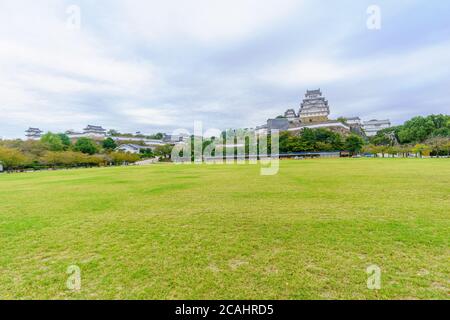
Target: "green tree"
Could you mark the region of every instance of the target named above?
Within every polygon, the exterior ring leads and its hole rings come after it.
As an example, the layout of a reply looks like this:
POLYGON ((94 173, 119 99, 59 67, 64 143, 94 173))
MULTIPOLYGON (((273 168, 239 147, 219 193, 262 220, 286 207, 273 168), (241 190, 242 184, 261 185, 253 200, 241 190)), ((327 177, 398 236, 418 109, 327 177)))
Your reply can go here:
POLYGON ((155 148, 154 153, 155 155, 159 156, 164 159, 169 159, 171 158, 171 154, 173 147, 173 146, 166 144, 167 145, 158 146, 155 148))
POLYGON ((418 144, 422 142, 431 137, 438 136, 442 136, 446 137, 450 136, 450 116, 446 115, 429 115, 431 116, 423 117, 419 116, 413 118, 405 123, 398 131, 398 138, 401 143, 414 143, 418 144))
POLYGON ((21 143, 17 148, 26 155, 30 156, 32 158, 37 158, 41 156, 47 151, 49 150, 49 146, 45 144, 38 140, 26 140, 21 143))
POLYGON ((60 136, 60 135, 49 132, 48 132, 42 136, 41 137, 40 141, 47 146, 50 151, 60 151, 64 150, 65 146, 60 136))
POLYGON ((412 148, 412 152, 416 153, 414 154, 419 154, 422 159, 423 156, 427 156, 429 155, 431 151, 431 147, 428 146, 424 144, 417 144, 412 148))
POLYGON ((154 154, 151 148, 146 148, 148 149, 140 149, 140 153, 141 157, 146 158, 153 158, 154 156, 154 154))
POLYGON ((151 139, 155 139, 159 140, 163 139, 164 135, 163 133, 156 133, 158 134, 151 135, 147 138, 151 139))
POLYGON ((296 147, 300 149, 304 149, 301 151, 314 151, 315 147, 316 140, 316 136, 314 130, 312 129, 306 128, 304 129, 303 129, 300 135, 300 139, 299 140, 297 144, 296 142, 296 147))
POLYGON ((347 123, 347 119, 343 117, 339 117, 338 119, 337 117, 337 121, 338 121, 345 125, 349 125, 347 123))
POLYGON ((133 163, 140 160, 140 156, 136 154, 120 152, 113 152, 108 155, 112 163, 120 165, 126 163, 133 163))
POLYGON ((104 149, 109 150, 113 150, 117 148, 117 144, 116 143, 112 138, 108 137, 107 139, 103 140, 102 145, 104 149))
POLYGON ((82 137, 77 140, 73 147, 74 151, 78 151, 83 153, 92 155, 96 153, 98 150, 98 148, 95 142, 91 139, 84 137, 82 137))
POLYGON ((356 154, 360 152, 361 151, 364 144, 364 140, 359 136, 354 134, 352 134, 348 136, 345 141, 344 148, 352 154, 356 154))
POLYGON ((22 153, 17 149, 2 147, 0 147, 0 161, 3 165, 4 169, 9 170, 26 166, 30 162, 28 158, 22 153))
POLYGON ((371 144, 366 144, 368 145, 364 145, 361 150, 364 153, 366 153, 374 155, 376 157, 378 153, 378 146, 371 144))
POLYGON ((68 135, 67 135, 63 133, 59 133, 58 136, 60 137, 62 144, 63 142, 64 150, 70 149, 69 148, 71 145, 71 141, 68 135))
POLYGON ((400 127, 396 126, 398 127, 393 127, 384 129, 377 132, 378 133, 374 136, 369 138, 370 143, 374 144, 375 145, 386 145, 384 146, 396 144, 394 143, 397 142, 392 140, 391 135, 393 135, 397 141, 399 140, 398 136, 398 132, 400 128, 400 127))
POLYGON ((431 149, 431 151, 432 155, 438 157, 443 155, 447 155, 446 145, 450 142, 450 138, 449 138, 437 136, 426 140, 425 144, 426 143, 431 149))
POLYGON ((112 129, 108 131, 107 134, 111 136, 116 136, 121 135, 119 134, 121 133, 116 130, 112 129))

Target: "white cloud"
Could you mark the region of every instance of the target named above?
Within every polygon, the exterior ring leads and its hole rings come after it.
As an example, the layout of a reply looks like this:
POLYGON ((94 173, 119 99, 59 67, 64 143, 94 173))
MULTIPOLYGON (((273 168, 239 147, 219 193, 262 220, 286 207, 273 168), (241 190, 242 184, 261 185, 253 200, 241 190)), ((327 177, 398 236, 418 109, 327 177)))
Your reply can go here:
POLYGON ((303 1, 297 0, 268 0, 264 1, 254 0, 231 0, 225 1, 221 0, 163 1, 142 1, 133 0, 129 1, 118 1, 114 3, 120 16, 124 20, 118 25, 124 27, 124 33, 135 32, 148 41, 164 42, 176 39, 218 44, 225 42, 242 40, 261 30, 270 28, 274 23, 282 21, 286 17, 301 9, 303 1), (124 21, 133 21, 131 25, 125 24, 124 21))
POLYGON ((174 117, 173 112, 170 112, 166 109, 162 108, 158 108, 146 107, 148 108, 141 107, 125 106, 121 106, 117 109, 126 117, 129 117, 133 121, 140 124, 143 124, 159 126, 168 126, 173 125, 176 121, 176 117, 174 117))
POLYGON ((292 87, 319 86, 333 82, 359 80, 380 80, 400 77, 405 79, 408 85, 448 76, 449 72, 447 68, 441 67, 450 64, 450 42, 421 48, 410 52, 401 52, 389 55, 371 56, 361 59, 350 60, 331 56, 322 56, 314 58, 308 57, 299 57, 290 61, 279 63, 277 65, 268 67, 258 73, 260 80, 278 86, 292 87))
MULTIPOLYGON (((1 135, 21 135, 27 126, 38 126, 45 130, 77 129, 89 122, 117 129, 151 131, 166 128, 192 125, 192 120, 203 120, 204 124, 224 128, 238 126, 254 126, 298 103, 304 90, 313 87, 321 87, 333 106, 333 112, 364 116, 378 112, 388 114, 389 106, 403 103, 404 99, 398 92, 417 98, 421 88, 438 83, 442 88, 433 95, 445 96, 449 79, 450 45, 436 40, 435 24, 423 33, 434 35, 419 43, 411 35, 395 33, 405 23, 404 10, 417 16, 421 13, 419 3, 383 4, 383 27, 378 33, 371 33, 365 28, 366 6, 349 1, 323 4, 306 0, 240 0, 146 1, 142 0, 78 1, 81 9, 81 31, 66 29, 66 8, 73 2, 62 0, 1 0, 0 5, 0 123, 1 135), (362 33, 364 40, 360 43, 353 39, 362 33), (402 47, 402 40, 409 46, 402 47)), ((429 102, 438 111, 443 109, 447 100, 431 101, 421 96, 421 103, 429 102)), ((391 116, 401 118, 402 110, 410 115, 411 110, 401 107, 391 116)), ((435 23, 444 15, 437 11, 430 22, 435 23)))
POLYGON ((42 126, 59 123, 61 129, 69 127, 79 126, 81 122, 99 119, 97 112, 93 107, 86 109, 85 105, 74 104, 72 100, 81 100, 87 95, 124 99, 137 96, 150 96, 162 82, 157 70, 151 62, 133 60, 121 57, 122 51, 106 49, 100 39, 85 31, 75 32, 67 29, 65 23, 65 6, 59 1, 48 1, 46 6, 32 2, 18 2, 6 1, 0 5, 0 28, 9 31, 0 33, 0 110, 1 115, 0 122, 6 124, 17 123, 25 127, 29 125, 42 126))
POLYGON ((346 66, 333 61, 328 61, 324 59, 310 60, 302 58, 297 61, 286 63, 276 66, 272 66, 261 72, 259 78, 263 81, 282 86, 295 87, 315 86, 327 83, 332 81, 336 81, 347 78, 360 72, 358 68, 354 66, 346 66))

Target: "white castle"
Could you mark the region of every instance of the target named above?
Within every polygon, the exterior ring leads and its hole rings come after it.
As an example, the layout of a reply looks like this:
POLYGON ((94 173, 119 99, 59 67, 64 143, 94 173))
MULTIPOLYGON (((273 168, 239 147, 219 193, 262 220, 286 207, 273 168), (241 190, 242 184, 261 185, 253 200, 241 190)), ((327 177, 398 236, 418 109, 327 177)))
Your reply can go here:
POLYGON ((260 133, 266 133, 274 129, 282 131, 300 131, 306 128, 324 128, 346 134, 352 131, 359 132, 363 130, 368 137, 375 135, 380 130, 390 127, 390 120, 372 120, 363 123, 359 117, 353 117, 345 118, 345 121, 333 120, 329 119, 330 111, 330 107, 328 101, 322 94, 320 89, 315 90, 307 90, 305 96, 300 105, 298 113, 293 108, 289 109, 285 112, 283 117, 279 117, 275 119, 268 119, 267 124, 257 127, 256 130, 260 133))

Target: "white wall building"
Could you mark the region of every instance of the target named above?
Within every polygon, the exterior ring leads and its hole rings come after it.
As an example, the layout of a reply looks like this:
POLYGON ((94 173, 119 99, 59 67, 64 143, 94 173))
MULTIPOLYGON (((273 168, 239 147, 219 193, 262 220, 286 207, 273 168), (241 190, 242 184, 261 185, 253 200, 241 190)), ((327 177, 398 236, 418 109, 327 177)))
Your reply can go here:
POLYGON ((115 136, 111 136, 110 138, 117 142, 125 141, 129 141, 142 142, 146 145, 150 147, 162 146, 166 144, 162 140, 152 139, 143 138, 135 137, 115 136))
POLYGON ((126 152, 135 154, 139 154, 141 151, 142 150, 152 149, 151 147, 147 146, 143 146, 132 144, 125 144, 116 148, 116 151, 126 152))
POLYGON ((107 134, 106 135, 106 130, 99 126, 88 125, 87 127, 83 129, 83 132, 77 132, 73 130, 69 130, 64 133, 70 138, 73 139, 77 139, 83 137, 85 137, 95 139, 102 139, 106 138, 107 134))
POLYGON ((365 132, 368 137, 371 137, 376 135, 378 131, 391 127, 391 125, 390 120, 377 120, 373 119, 375 120, 365 121, 363 124, 363 128, 365 132))
POLYGON ((360 118, 358 117, 347 117, 349 118, 345 118, 347 124, 350 125, 354 126, 358 125, 356 126, 361 126, 362 124, 362 122, 360 118))

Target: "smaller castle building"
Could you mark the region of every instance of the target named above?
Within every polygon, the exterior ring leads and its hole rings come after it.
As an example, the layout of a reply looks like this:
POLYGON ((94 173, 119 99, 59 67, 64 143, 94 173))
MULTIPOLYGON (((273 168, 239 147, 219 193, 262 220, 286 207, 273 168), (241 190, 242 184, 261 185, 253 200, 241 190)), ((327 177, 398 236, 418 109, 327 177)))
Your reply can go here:
POLYGON ((31 128, 31 127, 25 131, 25 136, 30 140, 36 140, 40 139, 43 132, 43 131, 38 128, 31 128))
POLYGON ((100 126, 88 125, 87 127, 83 129, 85 135, 100 136, 102 137, 106 136, 106 130, 100 126))
POLYGON ((368 137, 371 137, 376 135, 378 131, 391 127, 391 124, 389 120, 378 120, 374 119, 369 121, 365 121, 363 124, 363 128, 365 132, 368 137))

